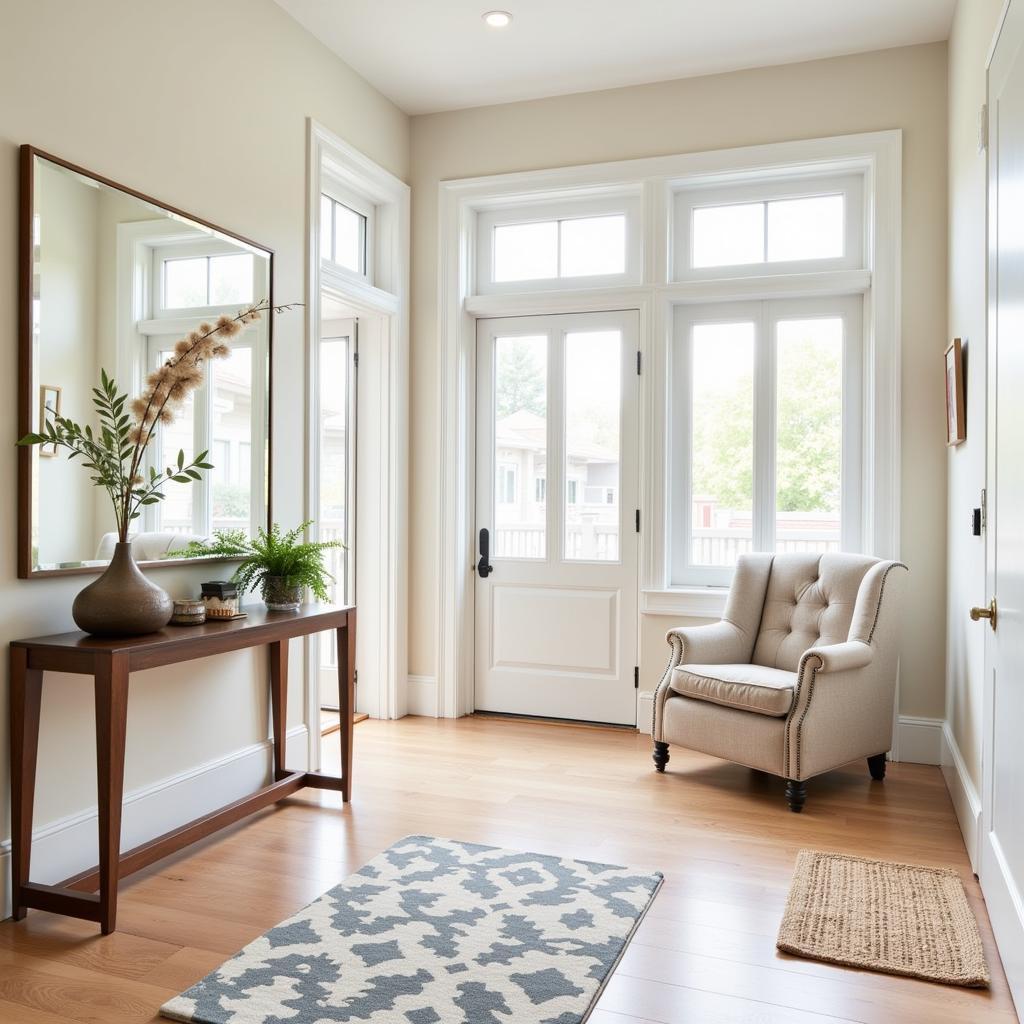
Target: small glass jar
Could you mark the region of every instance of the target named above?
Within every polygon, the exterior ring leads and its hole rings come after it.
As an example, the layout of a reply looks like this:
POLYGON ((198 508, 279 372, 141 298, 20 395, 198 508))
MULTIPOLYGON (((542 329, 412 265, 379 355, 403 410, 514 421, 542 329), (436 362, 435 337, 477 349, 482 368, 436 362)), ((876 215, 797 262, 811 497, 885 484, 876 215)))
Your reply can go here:
POLYGON ((179 625, 197 625, 206 622, 207 610, 203 599, 174 599, 171 623, 179 625))
POLYGON ((225 581, 213 581, 202 584, 201 588, 203 600, 206 606, 206 616, 211 619, 229 619, 237 617, 240 611, 237 587, 232 583, 225 581))

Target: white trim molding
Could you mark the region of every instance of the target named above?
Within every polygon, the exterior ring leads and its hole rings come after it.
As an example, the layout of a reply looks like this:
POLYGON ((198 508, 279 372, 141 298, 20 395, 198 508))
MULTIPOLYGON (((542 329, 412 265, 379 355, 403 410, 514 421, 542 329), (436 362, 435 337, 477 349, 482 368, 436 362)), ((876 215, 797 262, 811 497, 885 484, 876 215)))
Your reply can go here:
MULTIPOLYGON (((408 446, 410 187, 314 120, 308 118, 306 363, 308 376, 306 418, 307 518, 316 518, 318 507, 316 452, 316 395, 322 295, 325 289, 346 306, 351 316, 359 318, 359 422, 356 433, 359 450, 367 449, 367 458, 358 458, 357 503, 356 596, 359 618, 357 707, 374 717, 398 718, 406 711, 408 607, 408 446), (320 196, 327 182, 362 200, 374 212, 366 276, 350 273, 321 259, 319 238, 320 196)), ((320 721, 315 649, 312 638, 306 641, 306 715, 309 723, 320 721)), ((319 729, 310 729, 310 763, 320 766, 319 729)))
MULTIPOLYGON (((130 849, 257 790, 269 781, 272 771, 272 741, 267 739, 127 793, 123 802, 122 849, 130 849)), ((52 885, 94 865, 97 860, 98 810, 96 806, 33 829, 32 880, 52 885)), ((299 724, 288 729, 286 735, 286 762, 293 767, 306 769, 309 745, 306 724, 299 724)), ((0 920, 10 917, 10 863, 11 843, 10 839, 0 842, 0 920)))
POLYGON ((728 587, 705 586, 707 587, 682 587, 659 589, 646 589, 641 592, 640 612, 644 615, 663 615, 678 618, 689 618, 706 619, 716 621, 720 620, 724 612, 728 595, 728 587))
POLYGON ((942 747, 943 719, 903 715, 898 715, 893 749, 890 753, 890 760, 897 762, 905 762, 932 765, 941 764, 942 747))
POLYGON ((640 497, 643 528, 640 539, 641 614, 710 618, 720 615, 717 596, 669 587, 668 467, 669 370, 674 308, 687 303, 765 298, 779 294, 761 278, 741 278, 675 281, 670 259, 675 196, 680 190, 740 182, 777 180, 780 174, 862 175, 864 209, 863 266, 795 274, 785 285, 806 294, 869 294, 864 310, 863 449, 864 478, 861 493, 862 549, 879 557, 898 558, 900 533, 900 375, 901 131, 895 130, 724 150, 440 182, 438 212, 438 426, 440 473, 437 563, 438 650, 435 669, 439 714, 450 718, 473 712, 474 562, 475 323, 477 318, 626 309, 639 310, 642 366, 640 401, 640 497), (639 190, 643 233, 641 282, 582 288, 579 278, 567 288, 487 294, 477 281, 478 218, 494 208, 550 202, 556 204, 627 189, 639 190))
POLYGON ((439 696, 436 678, 432 676, 416 675, 408 675, 407 715, 435 718, 442 717, 439 708, 439 696))
POLYGON ((982 832, 982 801, 977 788, 970 775, 949 723, 945 721, 942 729, 941 768, 958 820, 973 871, 978 873, 980 862, 980 844, 982 832))

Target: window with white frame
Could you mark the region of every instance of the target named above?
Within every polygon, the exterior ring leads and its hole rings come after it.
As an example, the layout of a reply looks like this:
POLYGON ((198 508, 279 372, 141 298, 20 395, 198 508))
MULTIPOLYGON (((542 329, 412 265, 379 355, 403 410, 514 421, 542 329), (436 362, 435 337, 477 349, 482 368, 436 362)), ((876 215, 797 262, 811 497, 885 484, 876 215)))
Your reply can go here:
POLYGON ((212 238, 188 242, 156 246, 152 250, 151 289, 153 318, 206 315, 208 311, 230 307, 233 311, 266 297, 257 292, 264 269, 251 253, 239 252, 236 246, 212 238))
POLYGON ((841 297, 677 306, 675 314, 670 418, 673 467, 672 563, 674 584, 726 584, 739 553, 750 551, 818 551, 858 550, 860 546, 862 299, 841 297))
POLYGON ((832 177, 796 175, 747 183, 709 184, 684 188, 675 193, 673 264, 675 280, 761 275, 781 275, 862 267, 864 246, 863 175, 832 177))
POLYGON ((319 223, 321 260, 331 267, 370 280, 372 261, 372 238, 374 214, 374 207, 362 198, 343 190, 333 188, 329 191, 321 193, 320 219, 319 223))
POLYGON ((675 195, 674 270, 677 280, 706 280, 709 295, 729 291, 731 278, 755 279, 758 300, 679 304, 674 310, 669 421, 672 472, 670 527, 672 585, 726 585, 739 554, 748 551, 830 551, 861 550, 863 297, 825 294, 810 278, 830 270, 856 270, 864 267, 863 177, 777 176, 770 179, 680 189, 675 195))
MULTIPOLYGON (((262 375, 266 364, 266 325, 262 320, 232 340, 230 356, 210 362, 202 386, 191 394, 172 424, 163 424, 149 453, 150 464, 159 470, 175 463, 179 450, 189 459, 205 450, 214 468, 200 480, 188 485, 168 481, 164 487, 165 501, 147 507, 140 529, 207 537, 215 530, 240 529, 250 534, 264 519, 263 487, 265 443, 262 375)), ((197 240, 184 240, 152 247, 147 290, 152 299, 151 317, 138 326, 143 350, 135 362, 142 377, 170 358, 176 341, 203 320, 213 320, 223 313, 234 317, 240 309, 265 297, 257 291, 266 285, 259 276, 265 269, 252 253, 242 251, 234 244, 215 237, 197 240)))
POLYGON ((639 282, 641 274, 640 205, 639 195, 633 191, 597 198, 565 198, 510 205, 477 213, 477 289, 480 293, 601 286, 639 282))

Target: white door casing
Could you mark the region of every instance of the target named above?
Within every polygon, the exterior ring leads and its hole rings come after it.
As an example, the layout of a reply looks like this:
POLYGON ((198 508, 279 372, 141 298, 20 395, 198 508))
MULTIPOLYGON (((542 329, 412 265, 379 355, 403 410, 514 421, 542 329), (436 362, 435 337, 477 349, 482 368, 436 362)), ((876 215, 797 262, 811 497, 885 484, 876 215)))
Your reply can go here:
POLYGON ((638 544, 638 314, 632 310, 483 320, 478 321, 476 439, 476 530, 489 530, 491 575, 476 575, 476 709, 481 710, 632 725, 636 722, 635 670, 637 654, 638 544), (545 386, 533 390, 531 412, 501 389, 502 359, 516 359, 535 359, 545 386))
POLYGON ((995 598, 996 620, 985 627, 985 710, 983 730, 983 799, 980 879, 1006 975, 1019 1012, 1024 1009, 1024 783, 1024 748, 1019 739, 1024 716, 1024 407, 1019 399, 1024 387, 1024 98, 1024 3, 1012 0, 1006 11, 989 64, 989 193, 988 431, 987 472, 988 508, 986 599, 995 598))

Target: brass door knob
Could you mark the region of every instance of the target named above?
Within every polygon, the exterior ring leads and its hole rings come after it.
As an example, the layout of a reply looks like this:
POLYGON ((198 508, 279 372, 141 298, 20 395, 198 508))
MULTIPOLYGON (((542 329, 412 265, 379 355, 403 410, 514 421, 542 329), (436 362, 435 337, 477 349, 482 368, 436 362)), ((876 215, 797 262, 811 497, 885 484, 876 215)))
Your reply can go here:
POLYGON ((981 619, 987 619, 991 628, 995 631, 997 623, 997 609, 996 600, 993 598, 990 602, 988 607, 972 607, 970 611, 970 617, 973 621, 977 621, 981 619))

